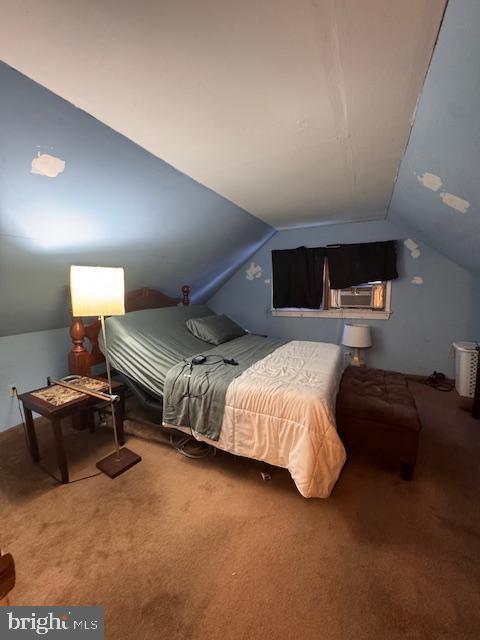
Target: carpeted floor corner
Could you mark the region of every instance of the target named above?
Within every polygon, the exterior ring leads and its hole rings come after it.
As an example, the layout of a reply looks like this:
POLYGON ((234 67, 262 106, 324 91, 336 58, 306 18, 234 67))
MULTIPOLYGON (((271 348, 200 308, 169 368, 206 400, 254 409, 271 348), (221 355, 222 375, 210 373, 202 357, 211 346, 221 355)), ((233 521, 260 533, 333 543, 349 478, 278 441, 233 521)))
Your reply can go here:
MULTIPOLYGON (((168 445, 131 436, 127 445, 141 455, 144 461, 116 480, 100 475, 62 487, 31 462, 25 450, 22 431, 18 428, 0 434, 0 545, 14 554, 19 578, 11 599, 17 604, 97 604, 105 607, 107 639, 284 640, 440 640, 471 640, 480 637, 480 424, 459 408, 456 393, 442 393, 420 384, 411 384, 424 426, 416 477, 412 484, 401 480, 396 469, 358 456, 351 456, 329 500, 306 500, 299 495, 286 470, 275 470, 272 482, 261 481, 259 463, 221 454, 201 460, 184 459, 168 445)), ((64 427, 72 479, 95 473, 95 461, 111 450, 111 433, 100 428, 94 435, 64 427)), ((45 453, 43 464, 56 472, 48 426, 39 427, 40 447, 45 453)))

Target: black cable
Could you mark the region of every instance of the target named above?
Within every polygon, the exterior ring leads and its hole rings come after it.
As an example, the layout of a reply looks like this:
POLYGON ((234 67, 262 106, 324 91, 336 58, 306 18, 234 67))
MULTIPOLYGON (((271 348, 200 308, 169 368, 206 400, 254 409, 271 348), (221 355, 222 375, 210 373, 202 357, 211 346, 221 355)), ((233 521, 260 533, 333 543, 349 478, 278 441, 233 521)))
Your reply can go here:
POLYGON ((208 354, 202 363, 195 365, 192 360, 183 359, 184 363, 174 380, 172 386, 172 396, 180 377, 184 374, 186 368, 189 368, 187 387, 186 391, 180 398, 175 405, 177 409, 185 399, 189 399, 186 406, 186 415, 187 425, 190 429, 190 437, 183 439, 175 445, 172 440, 172 435, 170 435, 170 443, 181 454, 191 458, 201 458, 205 457, 211 453, 215 454, 215 448, 211 445, 203 442, 202 446, 206 445, 209 449, 206 454, 202 455, 191 454, 185 451, 185 445, 192 442, 191 437, 196 443, 199 442, 195 437, 190 420, 190 401, 193 399, 199 399, 204 397, 209 392, 211 384, 209 374, 218 370, 222 365, 227 364, 232 365, 236 362, 232 359, 227 359, 219 354, 208 354), (198 382, 199 391, 195 394, 191 394, 191 381, 194 367, 201 365, 199 364, 211 367, 216 366, 213 370, 202 371, 203 377, 198 382), (209 357, 217 357, 218 359, 211 362, 206 361, 209 357), (202 390, 205 381, 206 387, 202 390))
MULTIPOLYGON (((190 389, 193 370, 192 364, 190 362, 190 374, 188 375, 187 390, 185 394, 181 397, 177 406, 186 399, 188 399, 186 408, 187 410, 187 422, 191 432, 192 437, 194 437, 190 419, 190 401, 193 399, 200 399, 207 395, 210 389, 210 384, 209 371, 203 371, 203 378, 198 381, 199 393, 192 395, 190 389), (205 380, 206 386, 205 390, 201 393, 202 385, 205 380)), ((217 365, 215 372, 221 366, 220 362, 223 364, 223 359, 222 361, 216 361, 212 363, 204 363, 210 366, 217 365)))
MULTIPOLYGON (((41 469, 47 474, 60 484, 71 484, 98 476, 103 473, 100 471, 93 474, 72 480, 70 480, 66 483, 59 479, 49 470, 45 467, 39 462, 37 462, 37 466, 41 469)), ((26 447, 29 452, 30 450, 30 445, 29 440, 27 435, 26 422, 18 395, 15 388, 15 396, 17 400, 18 408, 20 415, 22 424, 26 447)))
POLYGON ((427 378, 426 384, 439 391, 446 392, 451 392, 454 387, 454 383, 450 382, 446 377, 445 374, 435 371, 434 371, 432 375, 427 378))
POLYGON ((177 452, 189 458, 195 459, 199 459, 207 457, 210 455, 216 455, 216 449, 211 445, 205 442, 199 441, 193 437, 189 436, 181 437, 179 441, 174 442, 173 437, 173 433, 170 433, 170 444, 177 452), (197 447, 198 453, 186 450, 187 445, 193 445, 197 447))
MULTIPOLYGON (((187 366, 189 367, 190 371, 188 375, 187 389, 186 393, 181 396, 175 406, 178 407, 183 400, 187 398, 189 399, 199 399, 205 396, 210 389, 210 377, 209 375, 210 371, 202 371, 203 379, 198 380, 200 389, 201 390, 204 380, 207 384, 205 390, 193 395, 190 392, 190 384, 193 371, 195 366, 200 366, 194 364, 186 359, 183 359, 184 364, 172 384, 172 395, 179 379, 184 373, 187 366)), ((211 354, 205 358, 216 356, 221 358, 212 362, 203 362, 202 364, 206 366, 210 366, 219 365, 212 372, 216 371, 224 364, 230 364, 230 362, 225 362, 225 358, 216 354, 211 354)), ((187 418, 189 422, 189 411, 187 411, 187 418)))
POLYGON ((14 392, 17 400, 18 408, 20 414, 22 427, 23 427, 23 430, 27 451, 30 451, 30 444, 27 436, 26 423, 19 398, 18 397, 16 390, 14 392))

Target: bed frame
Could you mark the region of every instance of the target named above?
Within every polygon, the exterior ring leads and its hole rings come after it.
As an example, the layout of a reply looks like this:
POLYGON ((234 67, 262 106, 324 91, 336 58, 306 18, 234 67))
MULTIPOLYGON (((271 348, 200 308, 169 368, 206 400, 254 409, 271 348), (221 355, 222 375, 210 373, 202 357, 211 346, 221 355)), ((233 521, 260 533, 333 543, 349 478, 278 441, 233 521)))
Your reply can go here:
MULTIPOLYGON (((82 318, 73 317, 70 329, 70 333, 72 340, 72 347, 68 355, 68 363, 69 373, 85 376, 90 376, 92 367, 106 361, 99 348, 98 339, 101 325, 98 319, 89 324, 85 325, 82 318), (84 343, 86 338, 89 343, 87 348, 84 343)), ((127 312, 158 308, 177 306, 181 300, 169 297, 159 291, 147 288, 142 288, 125 293, 125 311, 127 312)), ((190 289, 189 285, 183 285, 181 303, 186 307, 190 302, 190 289)))

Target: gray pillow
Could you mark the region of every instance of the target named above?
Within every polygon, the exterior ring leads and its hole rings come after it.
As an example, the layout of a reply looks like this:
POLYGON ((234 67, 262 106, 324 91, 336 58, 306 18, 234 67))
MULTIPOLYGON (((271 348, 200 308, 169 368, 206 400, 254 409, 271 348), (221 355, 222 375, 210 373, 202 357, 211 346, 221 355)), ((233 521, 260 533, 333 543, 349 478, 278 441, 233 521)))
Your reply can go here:
POLYGON ((218 345, 236 338, 243 336, 246 332, 238 325, 225 315, 214 315, 201 318, 192 318, 186 321, 186 325, 188 329, 196 338, 214 345, 218 345))

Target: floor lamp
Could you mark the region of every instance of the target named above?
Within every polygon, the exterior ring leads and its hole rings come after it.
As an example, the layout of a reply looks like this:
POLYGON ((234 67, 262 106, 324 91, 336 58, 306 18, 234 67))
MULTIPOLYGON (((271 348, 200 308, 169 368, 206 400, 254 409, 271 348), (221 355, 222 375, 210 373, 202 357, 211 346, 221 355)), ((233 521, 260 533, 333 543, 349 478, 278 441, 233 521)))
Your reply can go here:
POLYGON ((106 366, 115 444, 115 451, 111 454, 97 463, 96 466, 109 477, 114 478, 141 461, 141 457, 126 447, 119 448, 114 402, 118 400, 118 396, 112 393, 111 374, 105 327, 105 316, 120 315, 125 315, 124 298, 124 268, 77 266, 72 265, 70 271, 70 286, 73 317, 89 317, 96 316, 100 318, 103 338, 106 366))

